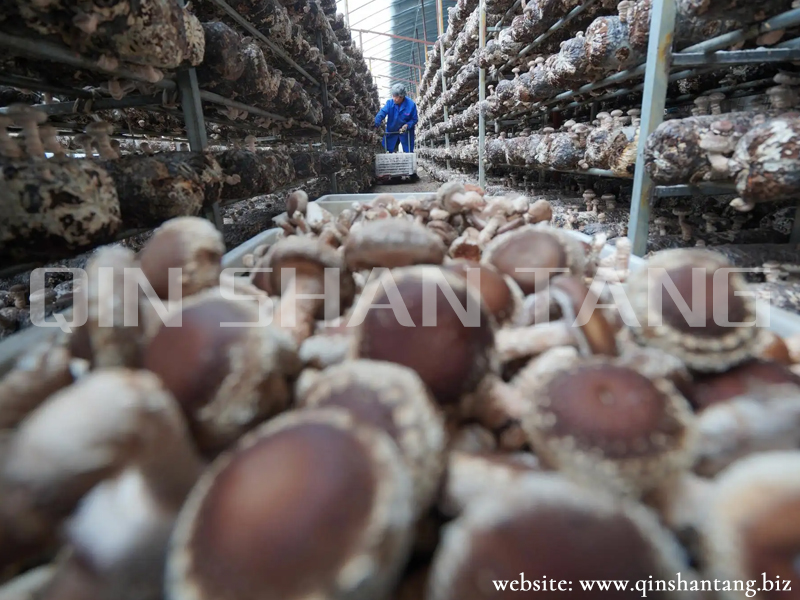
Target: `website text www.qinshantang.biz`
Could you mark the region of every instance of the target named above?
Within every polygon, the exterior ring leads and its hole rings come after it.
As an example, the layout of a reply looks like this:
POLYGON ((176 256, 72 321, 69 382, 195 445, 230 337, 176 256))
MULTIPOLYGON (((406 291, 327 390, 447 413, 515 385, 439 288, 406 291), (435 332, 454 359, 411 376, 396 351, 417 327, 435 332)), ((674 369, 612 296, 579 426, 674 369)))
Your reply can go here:
POLYGON ((522 572, 517 580, 492 580, 494 591, 531 592, 570 592, 574 591, 595 592, 627 592, 636 593, 644 598, 651 594, 656 595, 660 592, 690 591, 703 592, 737 591, 742 592, 750 599, 760 592, 792 592, 792 581, 778 577, 770 578, 763 572, 760 579, 743 580, 697 579, 685 579, 678 573, 673 581, 653 578, 638 580, 582 580, 572 581, 541 578, 527 579, 522 572))

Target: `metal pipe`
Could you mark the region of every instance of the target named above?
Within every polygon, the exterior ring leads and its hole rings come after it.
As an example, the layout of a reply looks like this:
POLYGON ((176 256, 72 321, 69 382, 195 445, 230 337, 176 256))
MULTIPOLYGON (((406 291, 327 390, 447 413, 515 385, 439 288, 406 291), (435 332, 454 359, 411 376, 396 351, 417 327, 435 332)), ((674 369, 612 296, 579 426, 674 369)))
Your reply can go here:
MULTIPOLYGON (((31 106, 51 116, 60 115, 80 114, 88 112, 83 109, 88 105, 90 106, 90 111, 107 110, 111 110, 119 108, 128 108, 161 105, 163 97, 159 94, 151 96, 140 96, 142 95, 131 96, 118 100, 107 98, 98 98, 90 102, 76 101, 71 101, 46 104, 39 104, 31 106)), ((10 108, 4 107, 0 109, 0 114, 6 114, 10 108)))
MULTIPOLYGON (((420 0, 422 18, 423 36, 427 43, 428 38, 425 11, 425 7, 424 0, 420 0)), ((428 50, 426 45, 423 45, 425 56, 425 61, 427 64, 428 58, 428 50)))
POLYGON ((641 256, 645 254, 648 240, 652 193, 654 185, 645 168, 645 150, 647 139, 663 120, 665 107, 670 65, 670 58, 675 22, 676 9, 675 0, 653 0, 651 12, 651 20, 641 116, 628 233, 634 255, 641 256))
POLYGON ((370 60, 374 60, 391 63, 404 66, 411 67, 415 68, 421 71, 421 67, 414 63, 414 64, 410 63, 393 60, 382 58, 370 56, 364 58, 369 58, 370 60))
POLYGON ((731 51, 701 52, 684 52, 673 54, 672 61, 672 66, 698 66, 712 64, 726 64, 731 65, 783 61, 791 61, 800 59, 800 49, 794 48, 772 48, 770 49, 762 49, 731 51))
POLYGON ((54 85, 31 78, 7 74, 0 74, 0 84, 35 91, 67 95, 78 98, 89 99, 93 99, 97 96, 89 91, 80 89, 54 85))
MULTIPOLYGON (((483 103, 486 97, 486 72, 485 68, 480 68, 478 88, 479 92, 479 124, 478 157, 479 183, 480 188, 485 188, 485 180, 486 180, 484 159, 485 145, 485 116, 483 108, 483 103)), ((479 22, 479 53, 484 50, 486 43, 486 0, 479 0, 480 17, 479 22)))
POLYGON ((681 53, 694 52, 709 52, 726 48, 739 42, 754 38, 764 33, 768 33, 780 29, 784 29, 800 25, 800 7, 777 15, 757 24, 718 36, 683 49, 681 53))
MULTIPOLYGON (((430 45, 433 45, 433 43, 418 39, 410 37, 393 34, 389 33, 379 32, 374 31, 365 29, 352 29, 352 31, 356 31, 361 33, 365 33, 383 36, 398 39, 430 45)), ((212 0, 215 1, 222 1, 220 0, 212 0)))
MULTIPOLYGON (((88 59, 79 54, 67 48, 42 39, 32 39, 14 36, 0 32, 0 45, 29 58, 48 60, 81 69, 85 69, 102 73, 113 77, 147 83, 151 83, 140 74, 125 68, 108 69, 102 66, 95 60, 88 59)), ((163 79, 151 85, 164 89, 173 90, 177 88, 177 84, 173 80, 163 79)))

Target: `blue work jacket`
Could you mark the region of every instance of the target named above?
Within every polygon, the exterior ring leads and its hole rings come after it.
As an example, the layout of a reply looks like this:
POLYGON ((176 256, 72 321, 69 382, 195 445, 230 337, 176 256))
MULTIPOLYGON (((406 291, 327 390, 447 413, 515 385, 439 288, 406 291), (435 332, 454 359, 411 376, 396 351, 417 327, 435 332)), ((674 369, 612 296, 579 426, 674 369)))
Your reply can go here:
POLYGON ((380 126, 384 119, 387 119, 386 134, 383 140, 384 148, 390 151, 395 151, 399 140, 405 152, 414 152, 414 129, 418 119, 416 104, 407 95, 400 105, 396 105, 393 99, 389 99, 384 106, 377 114, 375 118, 375 127, 380 126), (408 132, 401 134, 397 133, 404 124, 408 124, 408 132))

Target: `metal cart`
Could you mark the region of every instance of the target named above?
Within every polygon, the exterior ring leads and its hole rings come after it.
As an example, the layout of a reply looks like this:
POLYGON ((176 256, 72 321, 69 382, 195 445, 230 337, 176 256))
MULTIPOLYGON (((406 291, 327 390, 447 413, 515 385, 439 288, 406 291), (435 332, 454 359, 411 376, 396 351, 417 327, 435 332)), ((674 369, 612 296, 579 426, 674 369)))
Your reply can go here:
MULTIPOLYGON (((390 153, 386 147, 386 136, 392 134, 401 134, 401 132, 388 132, 384 133, 384 152, 375 155, 375 173, 377 178, 380 183, 385 183, 395 179, 406 180, 416 180, 417 176, 417 165, 415 153, 390 153)), ((410 131, 406 131, 408 145, 410 146, 410 131)))

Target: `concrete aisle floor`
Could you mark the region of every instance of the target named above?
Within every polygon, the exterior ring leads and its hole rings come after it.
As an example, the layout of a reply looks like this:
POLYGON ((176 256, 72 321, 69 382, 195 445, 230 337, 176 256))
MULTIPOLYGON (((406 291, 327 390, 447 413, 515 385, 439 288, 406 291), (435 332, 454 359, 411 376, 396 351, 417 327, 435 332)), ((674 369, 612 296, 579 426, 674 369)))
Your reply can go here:
POLYGON ((414 183, 410 182, 404 183, 384 185, 378 184, 373 187, 372 193, 404 193, 435 192, 441 184, 433 180, 429 174, 422 167, 418 167, 419 181, 414 183))

